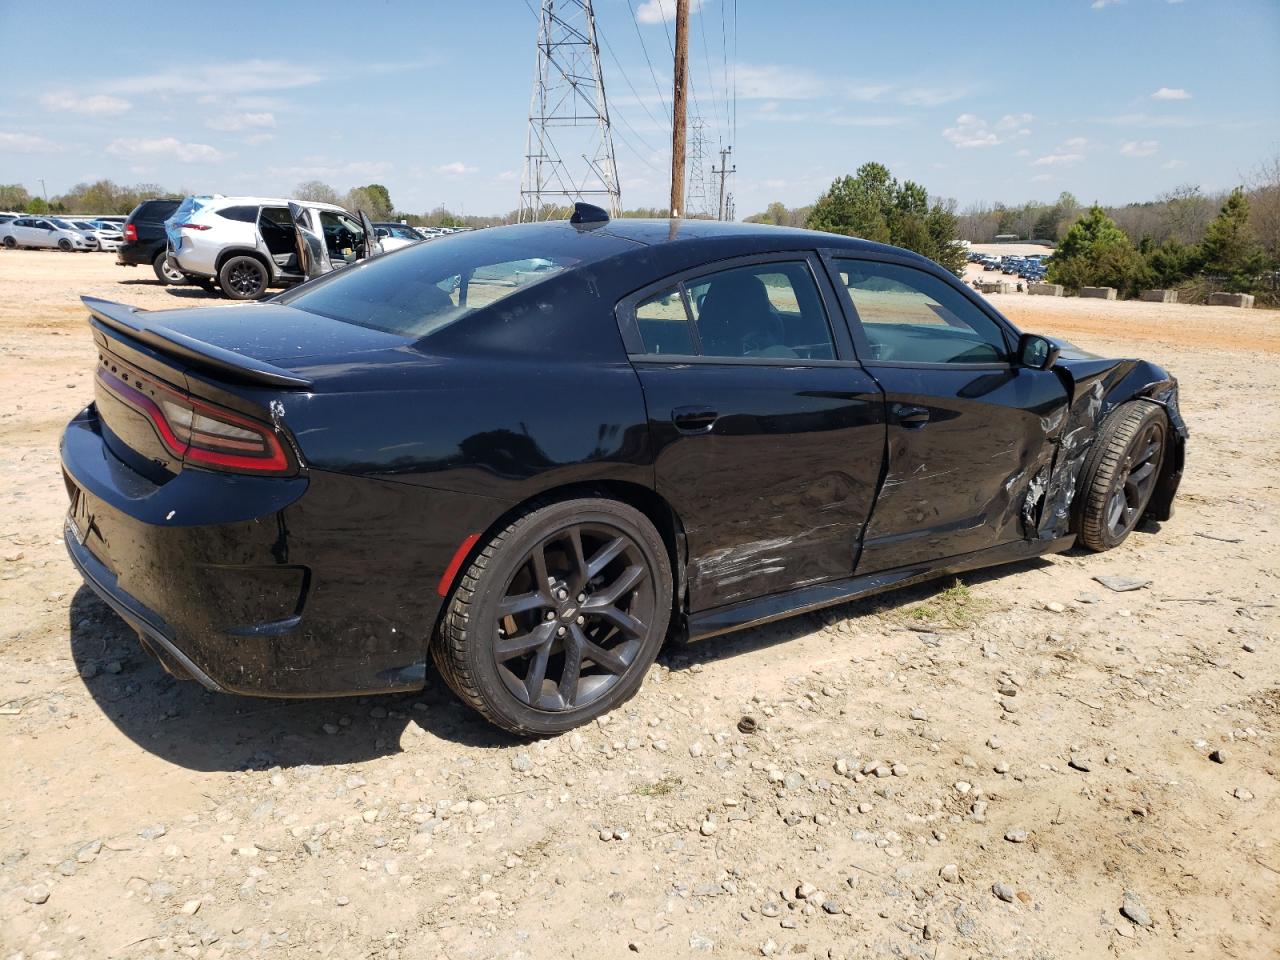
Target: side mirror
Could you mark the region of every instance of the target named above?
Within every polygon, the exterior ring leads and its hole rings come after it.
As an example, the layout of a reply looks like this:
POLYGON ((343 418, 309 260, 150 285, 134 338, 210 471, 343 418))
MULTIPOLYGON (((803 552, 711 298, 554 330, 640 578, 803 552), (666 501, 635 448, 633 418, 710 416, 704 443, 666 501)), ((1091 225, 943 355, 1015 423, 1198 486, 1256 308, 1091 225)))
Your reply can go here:
POLYGON ((1032 369, 1043 370, 1050 369, 1056 363, 1061 351, 1061 347, 1056 341, 1044 336, 1032 334, 1023 334, 1020 338, 1018 348, 1018 360, 1024 366, 1032 369))

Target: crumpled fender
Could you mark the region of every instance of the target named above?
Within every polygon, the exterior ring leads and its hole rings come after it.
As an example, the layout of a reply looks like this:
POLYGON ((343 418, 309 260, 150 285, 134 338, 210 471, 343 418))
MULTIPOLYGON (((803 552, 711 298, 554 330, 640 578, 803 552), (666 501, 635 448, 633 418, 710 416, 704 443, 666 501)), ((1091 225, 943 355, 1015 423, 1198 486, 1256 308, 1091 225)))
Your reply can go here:
POLYGON ((1106 417, 1119 405, 1137 399, 1154 403, 1165 409, 1173 428, 1172 441, 1145 516, 1166 521, 1172 514, 1172 503, 1182 476, 1188 431, 1179 411, 1177 381, 1166 370, 1149 361, 1133 359, 1106 359, 1066 349, 1054 368, 1066 386, 1069 399, 1066 422, 1061 433, 1035 535, 1039 539, 1054 539, 1074 531, 1074 511, 1084 463, 1106 417))

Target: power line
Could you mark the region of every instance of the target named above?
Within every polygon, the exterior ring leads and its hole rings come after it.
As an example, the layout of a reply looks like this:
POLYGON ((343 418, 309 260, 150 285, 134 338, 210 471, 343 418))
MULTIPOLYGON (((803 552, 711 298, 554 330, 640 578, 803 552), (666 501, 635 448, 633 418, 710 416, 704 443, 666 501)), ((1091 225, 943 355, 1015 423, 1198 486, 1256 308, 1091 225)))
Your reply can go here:
POLYGON ((627 0, 628 7, 631 15, 631 20, 641 45, 642 52, 645 58, 660 101, 670 122, 671 116, 671 110, 662 94, 662 88, 658 82, 654 68, 640 29, 633 5, 631 0, 627 0))

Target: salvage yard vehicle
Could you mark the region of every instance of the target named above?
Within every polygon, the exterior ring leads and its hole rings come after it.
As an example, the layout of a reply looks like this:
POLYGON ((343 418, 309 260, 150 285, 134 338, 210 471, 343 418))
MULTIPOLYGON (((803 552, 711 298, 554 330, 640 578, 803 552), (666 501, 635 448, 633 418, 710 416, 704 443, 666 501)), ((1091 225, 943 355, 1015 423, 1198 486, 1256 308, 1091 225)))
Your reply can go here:
POLYGON ((95 400, 67 425, 60 450, 70 502, 64 543, 88 585, 127 621, 170 672, 218 691, 265 696, 327 696, 421 689, 431 660, 459 697, 501 728, 523 735, 551 735, 590 721, 633 696, 668 633, 700 639, 959 572, 1083 546, 1100 552, 1122 543, 1142 518, 1168 519, 1183 470, 1185 437, 1175 378, 1147 360, 1100 358, 1016 327, 937 264, 902 249, 826 233, 700 220, 610 220, 603 210, 579 203, 571 220, 493 228, 422 243, 335 272, 259 304, 150 312, 85 297, 97 350, 95 400))
POLYGON ((0 243, 11 249, 22 247, 43 248, 56 248, 65 252, 95 250, 96 244, 70 225, 52 218, 40 217, 20 217, 0 225, 0 243))
POLYGON ((166 222, 169 256, 185 277, 217 286, 226 297, 238 300, 257 299, 271 287, 288 286, 376 253, 374 233, 349 212, 333 204, 264 198, 221 197, 188 197, 166 222))
POLYGON ((178 207, 182 200, 173 198, 154 198, 142 202, 130 213, 123 226, 123 241, 117 250, 117 265, 135 267, 141 265, 151 266, 158 281, 163 284, 178 284, 184 281, 183 275, 168 257, 164 222, 178 207))

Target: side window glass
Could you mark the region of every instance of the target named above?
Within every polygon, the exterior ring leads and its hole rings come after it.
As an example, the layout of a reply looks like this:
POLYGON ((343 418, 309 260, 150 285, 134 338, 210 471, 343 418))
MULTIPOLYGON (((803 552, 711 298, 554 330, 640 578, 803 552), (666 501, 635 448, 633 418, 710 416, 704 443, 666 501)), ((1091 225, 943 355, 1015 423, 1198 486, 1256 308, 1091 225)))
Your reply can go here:
POLYGON ((287 257, 295 253, 296 236, 292 216, 287 208, 263 207, 258 220, 259 231, 266 246, 273 256, 287 257))
POLYGON ((712 357, 785 358, 830 360, 836 358, 827 316, 815 281, 806 261, 787 261, 736 268, 697 278, 686 283, 703 354, 712 357))
POLYGON ((838 273, 849 293, 870 348, 870 360, 909 363, 976 363, 1001 362, 1008 359, 1008 350, 999 326, 967 298, 941 279, 909 267, 872 261, 836 260, 838 273))
POLYGON ((694 345, 688 317, 678 287, 671 287, 645 300, 635 308, 635 318, 647 354, 695 355, 697 351, 694 345))

